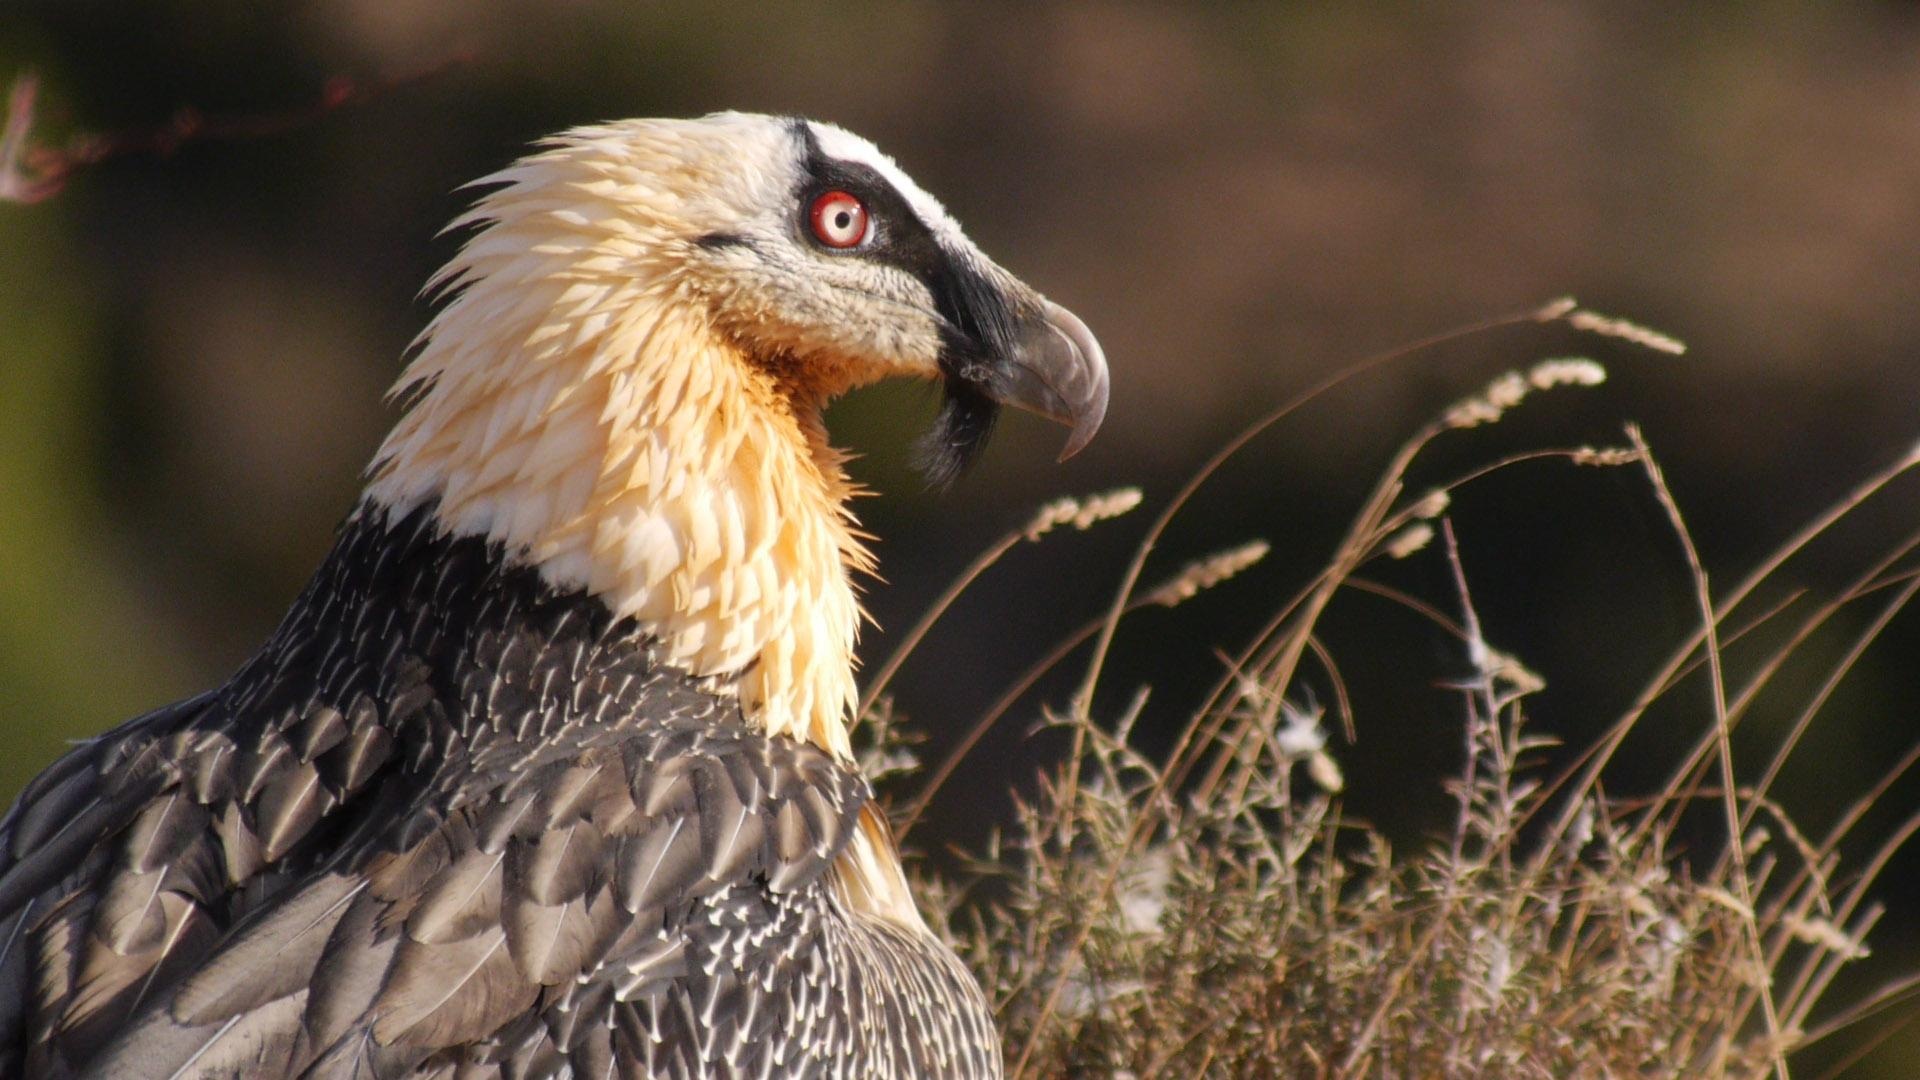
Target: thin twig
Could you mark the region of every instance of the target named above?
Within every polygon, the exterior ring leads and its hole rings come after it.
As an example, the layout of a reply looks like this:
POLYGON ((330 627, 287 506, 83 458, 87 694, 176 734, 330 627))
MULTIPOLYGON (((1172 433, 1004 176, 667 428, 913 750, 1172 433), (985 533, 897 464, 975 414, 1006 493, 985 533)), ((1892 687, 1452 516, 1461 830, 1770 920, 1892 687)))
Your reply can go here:
POLYGON ((239 115, 210 116, 189 106, 177 109, 166 123, 156 127, 101 134, 75 134, 60 148, 34 144, 32 135, 36 120, 37 77, 28 72, 17 77, 11 90, 5 129, 0 134, 0 202, 37 203, 57 195, 77 172, 112 159, 133 156, 167 156, 192 143, 265 138, 305 128, 340 108, 368 103, 410 85, 430 79, 472 59, 466 52, 455 52, 421 68, 365 83, 339 75, 327 80, 313 104, 290 110, 239 115))

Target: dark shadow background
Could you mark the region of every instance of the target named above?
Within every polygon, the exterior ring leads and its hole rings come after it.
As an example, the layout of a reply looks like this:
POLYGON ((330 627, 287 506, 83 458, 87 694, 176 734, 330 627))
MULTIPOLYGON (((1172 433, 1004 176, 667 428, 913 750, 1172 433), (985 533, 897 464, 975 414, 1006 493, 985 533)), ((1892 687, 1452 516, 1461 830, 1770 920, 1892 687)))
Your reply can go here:
MULTIPOLYGON (((1124 521, 1020 551, 966 597, 896 682, 900 705, 939 752, 1033 657, 1104 604, 1147 518, 1214 447, 1269 406, 1355 358, 1565 293, 1686 338, 1693 352, 1679 361, 1552 329, 1507 330, 1445 345, 1353 382, 1278 428, 1207 487, 1154 555, 1149 581, 1214 548, 1263 535, 1275 553, 1232 588, 1124 628, 1096 708, 1111 716, 1140 683, 1155 686, 1142 732, 1166 741, 1231 650, 1319 565, 1393 447, 1428 417, 1503 370, 1570 353, 1607 362, 1608 386, 1534 401, 1496 428, 1447 439, 1420 472, 1429 482, 1528 444, 1618 443, 1625 418, 1645 425, 1717 584, 1730 584, 1812 515, 1920 438, 1920 13, 1908 4, 1482 4, 1301 11, 1276 5, 512 3, 342 0, 286 5, 64 1, 0 8, 0 75, 32 67, 43 76, 43 137, 159 127, 182 105, 219 117, 306 109, 335 76, 374 84, 466 53, 467 63, 274 137, 197 144, 91 168, 51 202, 0 208, 0 798, 9 795, 72 739, 222 679, 268 631, 322 553, 391 414, 380 400, 427 309, 415 292, 454 242, 434 234, 464 204, 456 186, 502 165, 540 134, 596 119, 742 108, 829 118, 873 138, 957 214, 986 252, 1082 315, 1105 341, 1115 375, 1108 428, 1081 459, 1054 467, 1059 431, 1012 417, 982 468, 947 495, 928 494, 904 463, 933 403, 924 389, 877 388, 836 407, 832 423, 881 497, 863 504, 889 582, 869 590, 879 627, 903 629, 971 555, 1052 495, 1140 484, 1149 506, 1124 521)), ((1605 728, 1692 625, 1685 565, 1641 474, 1529 464, 1467 490, 1452 511, 1489 636, 1548 677, 1535 723, 1580 747, 1605 728)), ((1413 842, 1446 820, 1440 777, 1457 766, 1457 646, 1376 598, 1337 601, 1323 629, 1356 695, 1360 742, 1338 748, 1355 813, 1413 842)), ((1784 778, 1781 797, 1813 834, 1919 736, 1920 627, 1898 620, 1841 687, 1784 778)), ((958 775, 916 845, 976 842, 1053 746, 1024 736, 1042 701, 1063 702, 1080 660, 1008 720, 958 775)), ((1781 586, 1831 587, 1920 524, 1919 482, 1891 492, 1789 570, 1781 586)), ((1612 791, 1652 786, 1704 722, 1707 686, 1694 681, 1631 742, 1612 791)), ((1752 774, 1869 611, 1806 651, 1738 740, 1752 774)), ((1919 966, 1920 858, 1899 858, 1878 893, 1892 909, 1861 985, 1919 966)), ((1379 575, 1451 607, 1445 565, 1431 552, 1379 575)), ((1881 838, 1920 804, 1913 785, 1895 789, 1861 831, 1881 838)), ((1908 1076, 1920 1041, 1906 1036, 1850 1076, 1908 1076)), ((870 667, 892 643, 868 633, 870 667)))

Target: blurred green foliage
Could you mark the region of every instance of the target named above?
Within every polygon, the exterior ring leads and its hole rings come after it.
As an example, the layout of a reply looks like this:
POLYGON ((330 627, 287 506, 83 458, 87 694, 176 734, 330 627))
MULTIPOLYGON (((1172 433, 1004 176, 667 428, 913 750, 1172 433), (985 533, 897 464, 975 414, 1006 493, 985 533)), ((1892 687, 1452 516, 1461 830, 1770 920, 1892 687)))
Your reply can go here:
POLYGON ((0 758, 0 789, 15 791, 59 751, 63 736, 92 732, 104 717, 125 716, 147 704, 170 651, 127 583, 112 572, 109 545, 113 529, 82 464, 97 452, 98 369, 74 361, 98 348, 96 318, 80 267, 60 228, 63 211, 53 206, 42 213, 0 213, 0 250, 7 251, 7 271, 0 281, 0 435, 0 486, 7 508, 0 518, 0 621, 0 716, 10 729, 8 752, 0 758))

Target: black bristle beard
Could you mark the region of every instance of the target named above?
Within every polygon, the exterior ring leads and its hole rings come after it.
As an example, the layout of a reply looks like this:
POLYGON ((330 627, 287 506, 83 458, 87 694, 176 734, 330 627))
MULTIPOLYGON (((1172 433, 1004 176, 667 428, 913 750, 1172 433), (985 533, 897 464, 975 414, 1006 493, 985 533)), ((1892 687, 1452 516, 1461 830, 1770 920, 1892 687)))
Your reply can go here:
POLYGON ((999 404, 971 382, 949 377, 943 381, 944 393, 942 405, 933 427, 917 442, 915 464, 933 490, 944 490, 969 469, 983 451, 991 435, 999 410, 999 404))

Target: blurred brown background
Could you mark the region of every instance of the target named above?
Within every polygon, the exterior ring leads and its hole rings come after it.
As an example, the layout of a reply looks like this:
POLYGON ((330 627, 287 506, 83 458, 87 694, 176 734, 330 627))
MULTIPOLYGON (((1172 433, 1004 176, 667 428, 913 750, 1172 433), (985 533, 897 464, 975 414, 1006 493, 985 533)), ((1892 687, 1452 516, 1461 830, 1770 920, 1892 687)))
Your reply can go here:
MULTIPOLYGON (((380 400, 426 310, 415 291, 454 242, 434 233, 464 202, 456 186, 503 164, 537 136, 592 119, 742 108, 829 118, 873 138, 954 211, 985 251, 1086 318, 1107 345, 1116 384, 1107 430, 1079 460, 1051 466, 1059 432, 1012 417, 983 467, 948 495, 928 494, 904 464, 932 401, 914 387, 871 390, 836 408, 832 423, 882 497, 863 504, 889 581, 869 594, 880 627, 902 629, 979 547, 1054 494, 1139 483, 1154 509, 1210 450, 1257 413, 1347 362, 1436 331, 1569 294, 1684 337, 1693 353, 1679 361, 1541 328, 1495 333, 1435 349, 1359 380, 1281 426, 1211 484, 1163 543, 1148 577, 1224 544, 1265 535, 1276 550, 1255 574, 1178 612, 1145 615, 1122 634, 1099 707, 1111 714, 1138 683, 1155 685, 1144 737, 1165 739, 1219 663, 1322 559, 1386 455, 1417 424, 1503 369, 1574 352, 1606 361, 1614 377, 1603 390, 1535 401, 1497 428, 1447 441, 1422 473, 1432 481, 1525 444, 1618 443, 1621 419, 1644 423, 1718 583, 1729 583, 1846 488, 1920 439, 1920 11, 1907 4, 1469 4, 1299 10, 1281 5, 512 3, 346 0, 293 4, 17 2, 0 9, 0 71, 42 74, 41 137, 157 128, 184 105, 218 117, 301 111, 336 77, 373 85, 465 55, 463 64, 272 137, 204 142, 91 168, 49 202, 0 208, 0 796, 7 797, 72 739, 221 679, 265 635, 323 551, 391 414, 380 400)), ((1529 465, 1468 490, 1455 520, 1490 637, 1547 675, 1537 723, 1581 746, 1615 716, 1688 629, 1692 603, 1678 552, 1639 475, 1529 465)), ((1360 596, 1331 611, 1325 633, 1355 689, 1360 743, 1341 747, 1351 809, 1417 841, 1448 809, 1439 778, 1457 765, 1457 706, 1439 684, 1463 671, 1456 646, 1402 613, 1360 596)), ((1107 599, 1145 514, 1017 555, 966 598, 896 683, 901 706, 939 749, 1032 658, 1107 599)), ((1841 688, 1786 778, 1785 799, 1814 831, 1920 734, 1920 630, 1899 620, 1841 688)), ((1040 701, 1063 699, 1073 664, 963 768, 923 843, 972 842, 1051 744, 1024 736, 1040 701)), ((1791 570, 1792 584, 1829 587, 1920 524, 1920 492, 1897 490, 1791 570)), ((1914 968, 1920 860, 1904 858, 1880 892, 1893 909, 1866 981, 1914 968)), ((1843 620, 1744 734, 1757 762, 1870 612, 1843 620)), ((1614 789, 1663 778, 1660 762, 1698 733, 1704 686, 1650 723, 1614 789)), ((1379 575, 1444 603, 1445 566, 1429 555, 1379 575)), ((1850 1076, 1908 1076, 1920 1044, 1897 1039, 1850 1076)), ((1864 829, 1882 836, 1920 803, 1913 786, 1896 789, 1864 829)), ((869 634, 870 666, 891 643, 869 634)))

